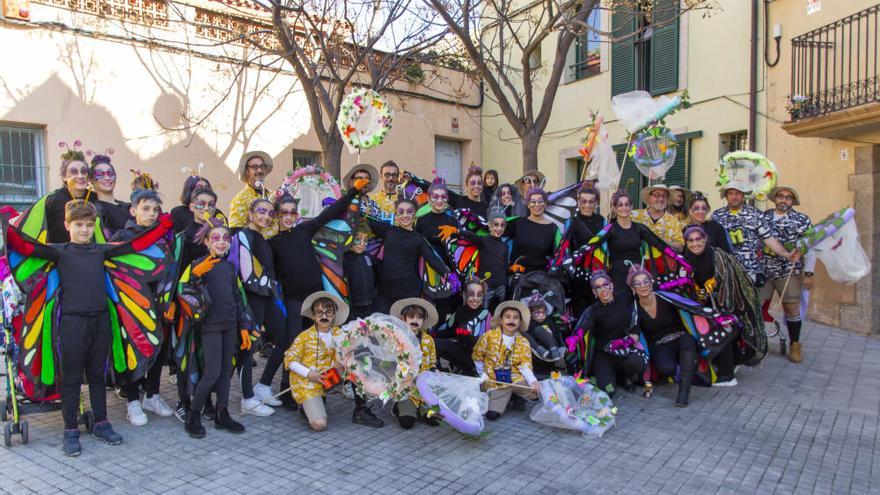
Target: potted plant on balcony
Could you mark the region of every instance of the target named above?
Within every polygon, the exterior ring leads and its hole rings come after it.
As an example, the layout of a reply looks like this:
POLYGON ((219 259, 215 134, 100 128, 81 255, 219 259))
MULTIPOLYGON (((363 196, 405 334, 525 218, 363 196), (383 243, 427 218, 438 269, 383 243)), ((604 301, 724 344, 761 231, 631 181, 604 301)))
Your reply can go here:
POLYGON ((813 106, 807 97, 802 95, 794 95, 789 97, 786 108, 790 116, 791 122, 805 117, 811 116, 813 108, 813 106))

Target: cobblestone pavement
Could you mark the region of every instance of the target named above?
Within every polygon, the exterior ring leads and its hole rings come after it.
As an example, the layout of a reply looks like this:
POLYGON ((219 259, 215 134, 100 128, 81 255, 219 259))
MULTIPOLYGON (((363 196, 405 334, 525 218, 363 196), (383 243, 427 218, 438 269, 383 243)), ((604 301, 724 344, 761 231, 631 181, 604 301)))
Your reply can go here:
MULTIPOLYGON (((375 430, 351 424, 352 403, 337 395, 329 400, 330 429, 320 434, 311 433, 298 413, 279 410, 270 418, 244 417, 247 433, 237 436, 209 428, 206 440, 189 439, 177 419, 150 417, 150 425, 133 428, 125 419, 125 403, 110 395, 110 419, 125 438, 124 445, 111 448, 83 435, 83 455, 68 459, 60 453, 61 420, 59 411, 29 415, 31 444, 24 446, 15 437, 12 449, 0 448, 0 464, 4 469, 0 491, 21 495, 29 493, 352 493, 799 493, 880 493, 880 452, 876 451, 880 394, 880 340, 810 323, 805 326, 805 360, 798 366, 773 353, 759 368, 739 372, 740 387, 693 390, 690 408, 674 408, 674 387, 660 387, 652 400, 628 393, 619 402, 618 425, 598 441, 531 423, 526 412, 510 411, 488 427, 489 435, 481 440, 467 439, 447 427, 421 425, 404 432, 385 412, 386 427, 375 430)), ((162 393, 171 405, 175 387, 166 382, 162 393)))

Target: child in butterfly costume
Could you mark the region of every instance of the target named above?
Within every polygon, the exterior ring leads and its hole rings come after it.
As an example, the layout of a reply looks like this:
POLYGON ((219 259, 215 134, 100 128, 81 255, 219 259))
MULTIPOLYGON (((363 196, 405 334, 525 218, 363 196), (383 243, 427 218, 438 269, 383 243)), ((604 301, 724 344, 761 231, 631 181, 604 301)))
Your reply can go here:
POLYGON ((192 438, 203 438, 206 433, 201 423, 202 410, 211 392, 217 392, 215 427, 234 433, 242 433, 245 427, 232 419, 228 410, 229 392, 234 358, 239 350, 248 351, 259 336, 247 304, 244 288, 239 278, 237 269, 226 257, 230 244, 230 234, 227 228, 212 219, 195 239, 203 241, 209 251, 208 255, 196 260, 183 271, 178 289, 178 298, 183 316, 175 354, 178 358, 180 369, 192 391, 190 409, 186 415, 186 431, 192 438))
POLYGON ((524 304, 518 301, 505 301, 498 306, 492 322, 495 328, 481 336, 474 349, 472 357, 477 371, 485 381, 492 381, 485 385, 489 395, 489 404, 486 419, 495 420, 503 414, 514 393, 526 399, 535 399, 540 391, 540 385, 532 370, 531 349, 528 340, 521 334, 529 328, 530 312, 524 304))
POLYGON ((153 245, 173 227, 169 216, 162 216, 156 226, 124 244, 97 244, 93 242, 97 212, 93 204, 82 201, 70 201, 65 208, 65 226, 70 232, 72 242, 60 244, 41 244, 12 226, 8 230, 9 259, 13 276, 28 298, 20 335, 21 351, 20 371, 39 391, 61 384, 62 413, 65 425, 63 448, 65 455, 75 456, 80 454, 78 422, 79 395, 84 371, 89 384, 91 405, 95 416, 95 437, 114 446, 122 443, 122 437, 114 432, 106 417, 105 366, 109 354, 114 372, 124 380, 139 380, 149 367, 161 344, 155 304, 148 283, 164 273, 165 252, 153 245), (97 287, 106 287, 106 292, 99 291, 97 287))
MULTIPOLYGON (((391 315, 398 318, 405 323, 419 338, 422 359, 419 373, 435 370, 437 362, 437 353, 433 337, 428 333, 428 329, 432 328, 439 322, 439 316, 435 307, 429 302, 419 298, 409 298, 395 302, 391 308, 391 315)), ((422 400, 418 390, 414 388, 408 398, 395 404, 394 409, 401 427, 408 429, 413 427, 418 416, 422 400)), ((436 417, 425 418, 433 426, 440 424, 436 417)))

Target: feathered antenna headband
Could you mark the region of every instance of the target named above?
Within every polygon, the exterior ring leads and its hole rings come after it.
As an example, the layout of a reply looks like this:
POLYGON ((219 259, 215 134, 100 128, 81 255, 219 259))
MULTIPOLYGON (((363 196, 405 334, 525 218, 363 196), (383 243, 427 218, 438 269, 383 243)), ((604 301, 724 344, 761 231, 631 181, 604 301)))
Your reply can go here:
POLYGON ((111 157, 116 151, 111 147, 105 150, 103 154, 96 153, 89 149, 86 153, 87 156, 91 157, 91 164, 93 167, 102 164, 107 164, 112 166, 111 157))
POLYGON ((199 162, 195 169, 185 166, 181 168, 181 172, 188 174, 192 176, 202 177, 202 171, 206 165, 202 162, 199 162))
POLYGON ((138 169, 129 169, 135 176, 131 183, 131 189, 147 189, 155 191, 159 189, 159 183, 153 179, 148 172, 143 172, 138 169))
POLYGON ((72 148, 64 141, 59 142, 59 147, 67 150, 61 154, 62 164, 66 166, 69 163, 73 161, 80 161, 85 162, 85 155, 82 150, 78 149, 82 145, 81 140, 77 139, 73 141, 73 146, 72 148))

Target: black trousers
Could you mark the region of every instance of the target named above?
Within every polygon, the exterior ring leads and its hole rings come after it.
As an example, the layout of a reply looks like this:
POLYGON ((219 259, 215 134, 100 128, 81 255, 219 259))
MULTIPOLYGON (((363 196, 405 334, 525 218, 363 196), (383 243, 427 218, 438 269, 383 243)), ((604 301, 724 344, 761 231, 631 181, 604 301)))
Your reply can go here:
POLYGON ((496 306, 507 299, 507 285, 500 285, 498 286, 489 288, 485 296, 484 306, 490 313, 494 314, 496 306))
POLYGON ((146 396, 150 397, 159 393, 162 369, 166 362, 166 357, 169 351, 170 339, 165 339, 160 347, 157 351, 158 355, 142 379, 124 386, 124 388, 128 402, 138 401, 141 385, 145 390, 146 396))
POLYGON ((372 303, 367 305, 361 305, 351 306, 348 320, 349 322, 360 318, 362 319, 370 316, 373 312, 373 307, 372 303))
POLYGON ((689 385, 691 381, 696 368, 696 342, 693 337, 686 333, 675 340, 664 344, 649 346, 651 359, 657 372, 662 376, 667 377, 674 377, 677 367, 679 371, 680 383, 689 385))
POLYGON ((80 393, 84 372, 89 386, 90 401, 96 424, 107 420, 106 405, 105 371, 111 342, 110 320, 107 311, 92 315, 61 314, 59 327, 61 363, 61 399, 63 420, 66 429, 78 429, 80 393))
POLYGON ((639 375, 641 375, 645 369, 645 363, 643 359, 635 354, 628 354, 624 357, 610 355, 600 348, 597 348, 593 354, 593 359, 591 365, 591 373, 596 379, 597 387, 606 392, 608 385, 617 385, 619 376, 633 380, 637 380, 639 375))
POLYGON ((474 376, 476 375, 472 357, 473 345, 462 339, 473 340, 472 338, 466 337, 461 337, 457 338, 438 338, 434 340, 438 358, 443 358, 462 371, 465 375, 474 376))
MULTIPOLYGON (((257 328, 265 326, 268 333, 273 336, 278 335, 280 331, 286 333, 286 324, 280 310, 276 305, 272 298, 249 293, 246 297, 257 328), (280 326, 285 326, 282 330, 280 326)), ((253 349, 237 350, 236 364, 241 374, 242 398, 249 399, 253 397, 253 349)), ((275 366, 274 374, 283 359, 283 351, 287 349, 282 347, 282 357, 275 366)), ((278 346, 278 341, 276 341, 276 349, 278 346)), ((281 342, 282 346, 286 339, 281 342)), ((267 360, 267 368, 269 363, 267 360)))
POLYGON ((232 371, 232 361, 238 346, 238 330, 230 328, 221 330, 211 329, 207 331, 202 330, 201 337, 201 345, 203 360, 203 372, 194 390, 190 409, 200 414, 205 403, 210 393, 215 390, 217 396, 216 407, 228 407, 229 394, 232 371))
MULTIPOLYGON (((273 299, 269 298, 251 296, 248 301, 254 313, 257 326, 264 326, 274 342, 274 347, 268 358, 259 382, 265 385, 271 385, 274 376, 283 362, 284 353, 291 344, 293 339, 289 333, 289 327, 281 310, 273 299)), ((288 373, 282 373, 282 390, 290 385, 288 373)), ((301 317, 297 315, 301 325, 301 317)))

